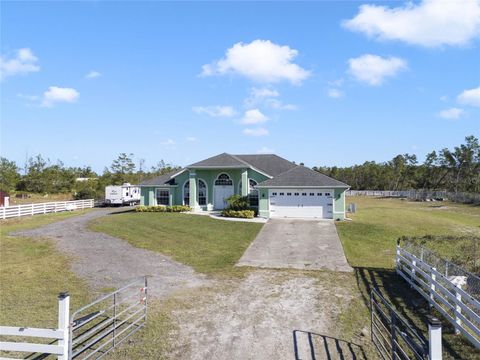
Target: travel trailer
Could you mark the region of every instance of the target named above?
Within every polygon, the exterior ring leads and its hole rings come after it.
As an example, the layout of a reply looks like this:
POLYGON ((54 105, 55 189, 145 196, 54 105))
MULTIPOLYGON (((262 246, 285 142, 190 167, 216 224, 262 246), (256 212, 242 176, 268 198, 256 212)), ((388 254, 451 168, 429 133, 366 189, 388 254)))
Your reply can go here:
POLYGON ((136 205, 140 203, 140 186, 132 185, 128 183, 124 183, 123 185, 113 185, 105 187, 105 205, 109 206, 120 205, 120 206, 125 205, 136 205))

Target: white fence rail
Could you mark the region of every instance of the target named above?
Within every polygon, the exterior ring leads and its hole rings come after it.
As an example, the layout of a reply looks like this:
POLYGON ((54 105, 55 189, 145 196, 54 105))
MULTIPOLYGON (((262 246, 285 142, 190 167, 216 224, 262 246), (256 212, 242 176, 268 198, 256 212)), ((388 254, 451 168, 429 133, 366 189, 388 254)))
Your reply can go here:
POLYGON ((415 190, 397 190, 396 191, 390 190, 346 190, 346 196, 367 196, 390 197, 399 197, 419 200, 432 199, 447 199, 451 201, 465 203, 472 203, 476 204, 480 203, 480 194, 474 193, 456 192, 450 192, 443 190, 437 190, 439 191, 421 189, 415 190))
POLYGON ((59 212, 76 210, 80 209, 93 208, 94 206, 94 199, 88 199, 86 200, 67 201, 59 202, 33 203, 31 204, 3 207, 0 207, 0 218, 5 219, 31 215, 52 213, 59 212))
MULTIPOLYGON (((58 296, 58 329, 53 329, 18 327, 0 326, 0 336, 7 339, 12 336, 12 340, 18 340, 18 338, 42 338, 50 341, 51 343, 35 343, 14 341, 0 341, 0 351, 4 352, 25 353, 38 353, 52 355, 56 355, 59 360, 67 360, 69 348, 69 307, 70 299, 69 294, 63 293, 58 296), (53 345, 52 342, 57 342, 53 345)), ((16 359, 11 357, 3 357, 0 359, 16 359)))
POLYGON ((401 276, 428 301, 430 305, 440 312, 455 328, 456 332, 466 337, 475 347, 480 349, 480 303, 473 295, 461 288, 467 284, 468 279, 464 276, 446 276, 421 258, 411 253, 398 245, 396 257, 396 271, 401 276))

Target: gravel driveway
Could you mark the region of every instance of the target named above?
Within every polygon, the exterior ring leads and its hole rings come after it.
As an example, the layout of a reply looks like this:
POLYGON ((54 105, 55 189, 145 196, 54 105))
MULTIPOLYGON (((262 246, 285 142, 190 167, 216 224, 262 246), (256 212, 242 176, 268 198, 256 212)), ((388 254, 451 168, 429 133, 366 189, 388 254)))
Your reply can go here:
POLYGON ((353 271, 347 261, 333 221, 329 220, 274 219, 269 219, 237 264, 237 266, 248 266, 268 268, 290 268, 306 270, 327 270, 349 272, 353 271))
POLYGON ((163 297, 178 289, 200 286, 207 282, 204 276, 198 274, 190 267, 174 261, 170 258, 161 254, 138 248, 132 246, 126 241, 101 233, 90 231, 87 227, 88 222, 96 218, 126 210, 110 209, 96 209, 83 215, 70 218, 31 230, 12 233, 11 235, 33 237, 49 238, 54 240, 58 249, 72 258, 71 266, 73 271, 80 277, 87 280, 94 290, 99 290, 106 288, 119 288, 139 276, 149 275, 150 295, 163 297))

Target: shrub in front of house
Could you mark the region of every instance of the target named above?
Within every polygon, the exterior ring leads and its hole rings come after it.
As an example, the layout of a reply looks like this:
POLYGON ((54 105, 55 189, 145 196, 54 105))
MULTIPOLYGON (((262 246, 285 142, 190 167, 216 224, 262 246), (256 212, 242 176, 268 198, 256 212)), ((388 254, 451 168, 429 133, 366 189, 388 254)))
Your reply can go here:
POLYGON ((222 216, 226 217, 239 218, 253 219, 256 213, 252 210, 238 210, 224 209, 222 212, 222 216))
POLYGON ((136 207, 135 211, 138 212, 177 212, 175 213, 182 212, 187 212, 192 210, 189 206, 180 205, 168 206, 163 205, 159 205, 157 206, 140 206, 136 207))
POLYGON ((228 205, 226 209, 222 212, 222 216, 229 217, 233 217, 252 218, 258 216, 258 208, 252 208, 250 205, 250 200, 248 196, 243 196, 236 194, 228 198, 227 201, 228 205), (237 216, 233 216, 225 215, 227 212, 233 214, 236 212, 240 213, 240 217, 237 213, 237 216), (252 217, 250 217, 250 213, 254 213, 252 217), (247 213, 243 212, 247 211, 247 213), (244 215, 247 214, 247 216, 244 215))

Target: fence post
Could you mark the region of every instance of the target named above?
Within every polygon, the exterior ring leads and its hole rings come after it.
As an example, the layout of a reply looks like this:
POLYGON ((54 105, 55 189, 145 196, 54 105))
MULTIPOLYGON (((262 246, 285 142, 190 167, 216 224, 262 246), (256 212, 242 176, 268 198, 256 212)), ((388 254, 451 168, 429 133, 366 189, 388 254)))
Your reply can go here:
POLYGON ((45 202, 43 205, 44 210, 43 208, 43 211, 45 215, 47 212, 47 205, 45 202))
MULTIPOLYGON (((460 334, 460 329, 462 326, 462 320, 458 317, 460 316, 457 315, 462 313, 462 309, 459 303, 457 303, 462 301, 462 296, 459 291, 455 291, 457 302, 455 305, 455 323, 456 321, 455 330, 455 334, 460 334)), ((457 283, 459 284, 456 284, 456 288, 457 290, 457 288, 461 290, 461 284, 457 283)))
POLYGON ((59 308, 58 319, 58 329, 63 332, 63 339, 58 341, 58 345, 63 348, 63 354, 58 356, 58 360, 68 360, 69 354, 69 333, 70 318, 69 314, 70 310, 70 296, 67 292, 63 292, 58 295, 58 304, 59 308))
POLYGON ((34 213, 34 205, 32 202, 31 207, 31 214, 33 217, 34 213))
POLYGON ((429 360, 442 360, 442 326, 440 320, 432 316, 428 316, 428 320, 429 342, 429 360))
POLYGON ((430 294, 430 298, 431 302, 429 303, 430 307, 433 307, 432 301, 433 303, 435 300, 434 296, 435 290, 435 286, 434 282, 436 279, 436 275, 433 271, 436 271, 436 268, 434 267, 432 267, 432 271, 430 275, 431 277, 430 287, 431 289, 430 294))

